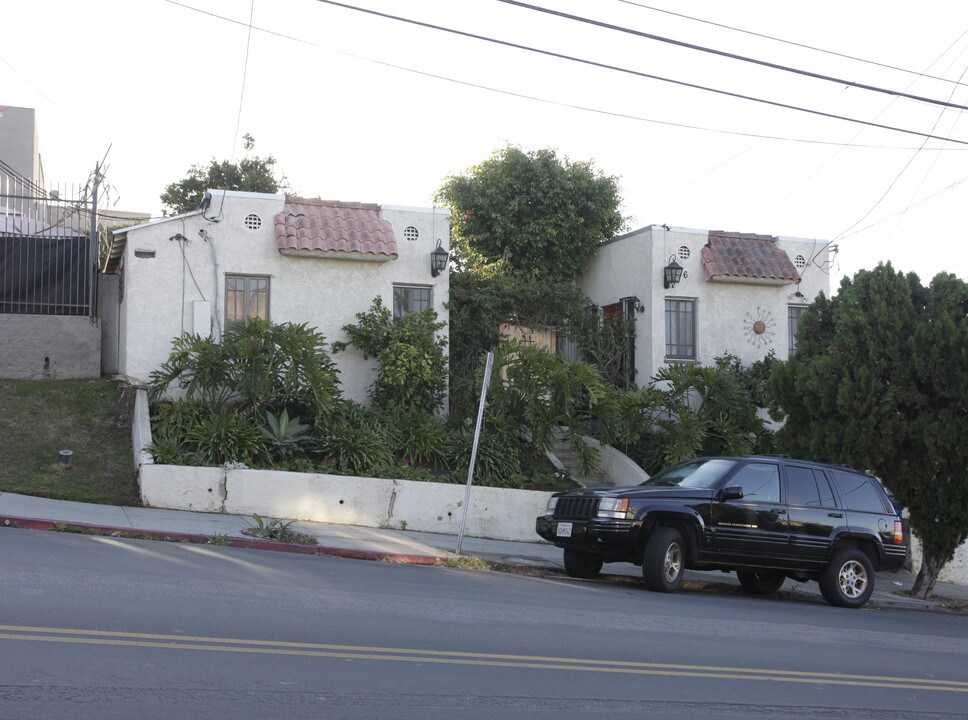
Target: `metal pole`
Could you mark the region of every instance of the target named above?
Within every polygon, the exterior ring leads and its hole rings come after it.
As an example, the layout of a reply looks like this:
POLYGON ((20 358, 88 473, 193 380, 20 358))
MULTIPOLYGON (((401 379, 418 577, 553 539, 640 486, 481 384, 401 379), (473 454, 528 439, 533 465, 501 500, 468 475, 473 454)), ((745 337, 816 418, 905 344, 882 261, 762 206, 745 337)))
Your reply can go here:
POLYGON ((483 416, 493 363, 494 353, 488 351, 477 418, 471 456, 468 471, 466 489, 456 551, 457 556, 461 554, 462 543, 467 517, 471 489, 479 442, 483 421, 483 416))
POLYGON ((97 316, 96 302, 97 296, 97 283, 98 277, 97 260, 99 252, 99 244, 97 210, 100 163, 96 163, 93 183, 91 217, 91 245, 88 256, 88 271, 90 280, 89 297, 89 317, 93 319, 97 316))

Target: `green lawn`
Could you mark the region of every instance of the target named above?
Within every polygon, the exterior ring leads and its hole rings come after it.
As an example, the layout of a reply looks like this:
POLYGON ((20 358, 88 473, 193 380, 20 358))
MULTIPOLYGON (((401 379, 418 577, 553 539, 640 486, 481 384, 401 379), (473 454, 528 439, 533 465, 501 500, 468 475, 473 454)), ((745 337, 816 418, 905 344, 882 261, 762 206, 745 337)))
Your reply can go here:
POLYGON ((0 491, 69 500, 107 504, 140 505, 131 445, 131 423, 135 390, 109 379, 49 381, 0 380, 0 491), (73 469, 63 470, 58 463, 58 452, 63 449, 73 450, 73 469))

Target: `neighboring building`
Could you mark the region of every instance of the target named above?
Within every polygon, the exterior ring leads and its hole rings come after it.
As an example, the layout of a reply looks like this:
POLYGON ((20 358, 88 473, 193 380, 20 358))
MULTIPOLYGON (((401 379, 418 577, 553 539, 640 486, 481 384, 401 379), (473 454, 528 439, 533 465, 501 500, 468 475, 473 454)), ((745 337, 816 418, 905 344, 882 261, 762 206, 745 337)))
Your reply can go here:
POLYGON ((0 170, 0 187, 4 186, 6 180, 27 179, 41 188, 45 187, 44 174, 39 149, 38 135, 34 109, 0 105, 0 170))
MULTIPOLYGON (((228 324, 256 314, 275 323, 298 322, 316 328, 330 342, 346 339, 341 327, 356 322, 356 314, 367 311, 377 295, 396 317, 431 306, 446 323, 449 277, 447 270, 433 275, 430 256, 440 243, 449 244, 450 212, 437 208, 412 208, 317 200, 247 192, 211 190, 210 206, 205 210, 157 220, 115 232, 105 271, 120 274, 118 351, 118 373, 136 383, 147 383, 150 374, 168 358, 172 339, 186 332, 219 338, 228 324)), ((365 402, 376 364, 351 349, 333 356, 340 370, 344 397, 365 402)))
POLYGON ((763 358, 772 349, 779 359, 786 359, 795 348, 796 332, 800 314, 822 292, 829 297, 828 243, 824 241, 651 225, 605 242, 596 252, 578 284, 594 303, 600 306, 605 319, 618 313, 634 319, 635 335, 630 348, 627 376, 635 385, 645 385, 661 367, 677 361, 711 364, 716 357, 730 352, 747 364, 763 358), (676 284, 665 287, 665 268, 675 271, 678 265, 682 275, 676 284))

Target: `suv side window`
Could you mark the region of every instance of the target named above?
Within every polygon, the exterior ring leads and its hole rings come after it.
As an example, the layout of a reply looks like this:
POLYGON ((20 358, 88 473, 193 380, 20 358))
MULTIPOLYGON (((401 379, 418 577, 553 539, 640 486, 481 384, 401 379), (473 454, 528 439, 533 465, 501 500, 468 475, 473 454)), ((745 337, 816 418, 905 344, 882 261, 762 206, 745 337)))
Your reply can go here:
POLYGON ((778 465, 770 463, 762 463, 752 462, 739 469, 733 477, 726 482, 727 486, 738 486, 742 488, 744 501, 771 503, 778 503, 780 499, 780 485, 778 469, 778 465))
POLYGON ((831 470, 830 473, 847 508, 851 510, 876 513, 884 513, 888 512, 880 493, 874 486, 872 478, 857 473, 853 473, 836 470, 831 470))
POLYGON ((829 484, 823 472, 802 466, 786 465, 786 471, 788 490, 788 504, 815 507, 836 508, 837 506, 829 484))

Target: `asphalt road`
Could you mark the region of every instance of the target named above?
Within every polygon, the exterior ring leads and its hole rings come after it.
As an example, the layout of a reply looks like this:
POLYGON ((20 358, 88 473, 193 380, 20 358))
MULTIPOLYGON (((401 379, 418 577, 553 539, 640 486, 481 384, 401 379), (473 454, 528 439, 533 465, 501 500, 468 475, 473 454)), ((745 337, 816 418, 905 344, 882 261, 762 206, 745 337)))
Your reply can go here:
POLYGON ((0 719, 45 718, 424 718, 583 718, 603 715, 658 718, 968 718, 968 617, 885 610, 841 610, 821 603, 756 598, 726 593, 682 592, 672 595, 649 593, 637 584, 589 582, 190 545, 0 528, 0 719))

